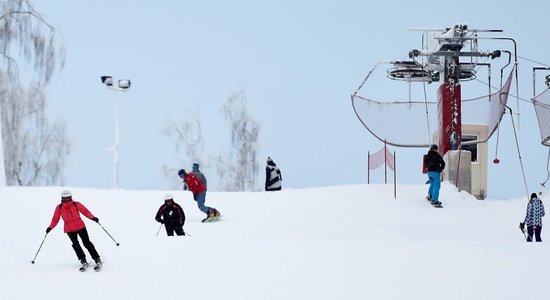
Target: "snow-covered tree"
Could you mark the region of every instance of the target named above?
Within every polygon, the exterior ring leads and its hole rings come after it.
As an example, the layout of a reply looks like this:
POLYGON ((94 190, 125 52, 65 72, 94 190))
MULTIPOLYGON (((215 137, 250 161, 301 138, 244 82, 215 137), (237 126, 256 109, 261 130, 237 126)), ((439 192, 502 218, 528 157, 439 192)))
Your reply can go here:
POLYGON ((258 189, 256 182, 257 182, 258 169, 257 152, 259 145, 258 137, 260 130, 260 124, 248 113, 246 94, 241 90, 230 95, 223 107, 223 112, 231 133, 231 142, 232 150, 227 154, 222 154, 217 157, 217 169, 220 180, 220 189, 226 191, 252 191, 258 189))
POLYGON ((181 181, 176 177, 177 171, 181 168, 191 168, 192 163, 196 162, 199 163, 203 171, 207 168, 206 155, 204 152, 204 141, 200 118, 198 115, 187 108, 187 112, 179 123, 169 119, 162 130, 163 135, 170 137, 175 139, 175 151, 177 158, 169 166, 165 165, 161 165, 161 170, 165 177, 171 181, 173 186, 181 185, 181 181))
MULTIPOLYGON (((2 133, 6 147, 5 156, 5 164, 7 181, 8 185, 20 185, 24 186, 35 185, 60 185, 64 184, 63 171, 66 158, 70 152, 71 144, 67 137, 65 123, 59 120, 50 125, 46 117, 46 98, 40 85, 36 83, 28 88, 24 89, 14 84, 9 88, 0 89, 0 98, 2 102, 1 117, 4 125, 2 133)), ((4 76, 0 76, 1 81, 4 76)))
POLYGON ((56 35, 56 29, 45 20, 39 12, 35 10, 30 0, 4 0, 0 2, 0 57, 3 64, 3 71, 6 72, 11 81, 15 81, 19 80, 18 62, 23 61, 27 63, 31 63, 35 71, 34 74, 39 82, 43 84, 49 81, 57 66, 63 66, 64 62, 64 49, 57 46, 56 35))
POLYGON ((162 132, 165 136, 174 138, 176 158, 169 166, 165 165, 161 166, 161 170, 166 178, 171 182, 173 187, 181 186, 181 182, 176 176, 178 168, 190 168, 193 162, 198 162, 201 166, 203 173, 212 163, 216 164, 219 183, 218 189, 224 191, 249 191, 258 190, 257 184, 258 166, 257 158, 258 138, 260 126, 248 112, 246 97, 244 91, 239 91, 230 95, 222 109, 223 114, 229 125, 231 140, 231 151, 214 156, 208 155, 204 150, 204 140, 200 117, 189 109, 179 123, 168 120, 164 127, 162 132))
POLYGON ((63 182, 62 172, 63 166, 70 149, 65 127, 60 120, 50 126, 46 116, 46 99, 43 92, 45 86, 49 81, 57 66, 63 67, 64 49, 58 46, 55 37, 56 30, 34 8, 30 0, 0 0, 0 76, 2 80, 0 84, 0 122, 2 137, 0 152, 0 185, 4 185, 6 181, 10 184, 21 185, 50 184, 59 184, 63 182), (19 65, 23 63, 29 63, 33 68, 32 77, 29 76, 31 84, 23 85, 20 80, 19 65))

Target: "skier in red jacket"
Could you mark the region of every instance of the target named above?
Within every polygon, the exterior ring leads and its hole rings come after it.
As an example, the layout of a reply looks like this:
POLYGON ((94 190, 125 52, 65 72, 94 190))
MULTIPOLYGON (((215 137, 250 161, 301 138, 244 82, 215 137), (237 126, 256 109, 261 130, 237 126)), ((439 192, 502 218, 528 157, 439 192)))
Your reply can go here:
POLYGON ((200 179, 191 173, 187 173, 183 168, 178 171, 178 176, 183 179, 184 183, 187 187, 193 194, 194 199, 197 203, 199 209, 203 212, 207 214, 207 218, 203 219, 203 222, 212 217, 219 217, 220 215, 219 211, 214 208, 206 206, 205 205, 206 190, 200 179))
POLYGON ((61 194, 61 204, 57 205, 51 222, 46 231, 48 234, 58 223, 60 218, 62 218, 64 222, 64 231, 69 237, 72 243, 72 246, 80 262, 82 263, 83 267, 87 267, 86 255, 79 243, 78 237, 79 235, 83 243, 83 244, 90 254, 96 265, 100 266, 101 262, 100 257, 93 244, 90 240, 88 234, 86 227, 80 216, 81 213, 88 218, 96 222, 100 221, 80 202, 73 201, 71 192, 65 189, 61 194))

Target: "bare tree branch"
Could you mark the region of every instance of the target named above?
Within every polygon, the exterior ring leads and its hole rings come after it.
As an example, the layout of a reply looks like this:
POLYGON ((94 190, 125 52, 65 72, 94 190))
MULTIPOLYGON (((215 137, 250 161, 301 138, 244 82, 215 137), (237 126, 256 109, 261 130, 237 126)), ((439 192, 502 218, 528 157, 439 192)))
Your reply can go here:
POLYGON ((226 103, 223 107, 223 111, 225 118, 228 123, 230 128, 232 151, 228 154, 222 154, 217 157, 217 170, 221 181, 220 188, 226 191, 251 191, 258 190, 257 181, 258 170, 257 153, 257 149, 259 145, 258 139, 260 126, 248 112, 246 96, 243 89, 230 95, 226 103))
POLYGON ((71 149, 64 123, 59 121, 50 126, 46 113, 47 100, 43 91, 57 67, 62 68, 64 64, 64 49, 58 46, 55 38, 56 28, 46 21, 40 13, 35 10, 30 0, 8 0, 0 2, 0 122, 2 142, 4 153, 0 156, 4 163, 7 184, 17 185, 59 184, 63 182, 62 172, 65 160, 71 149), (19 77, 19 67, 21 63, 30 64, 35 71, 28 85, 21 84, 19 77))

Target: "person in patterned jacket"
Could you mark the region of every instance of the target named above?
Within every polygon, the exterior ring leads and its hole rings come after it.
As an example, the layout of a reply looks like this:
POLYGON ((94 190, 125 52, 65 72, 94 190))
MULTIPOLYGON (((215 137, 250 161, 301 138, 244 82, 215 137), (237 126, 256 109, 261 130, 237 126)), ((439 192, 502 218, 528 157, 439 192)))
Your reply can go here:
POLYGON ((282 188, 282 175, 280 170, 276 165, 270 156, 267 159, 266 173, 265 186, 265 191, 280 191, 282 188))
POLYGON ((79 243, 78 237, 79 235, 85 248, 86 248, 97 265, 101 265, 100 257, 89 237, 85 224, 80 216, 81 213, 89 219, 98 222, 98 218, 93 215, 82 203, 74 201, 73 200, 71 191, 65 190, 61 192, 61 204, 56 206, 50 225, 46 228, 46 233, 48 233, 54 228, 55 228, 61 217, 64 222, 64 231, 69 237, 72 243, 72 247, 76 253, 77 257, 82 264, 87 266, 86 255, 79 243))
POLYGON ((535 240, 538 242, 542 242, 541 236, 542 226, 542 218, 545 214, 544 206, 540 198, 538 198, 536 193, 532 193, 526 210, 526 216, 524 222, 522 226, 526 225, 528 234, 527 239, 528 242, 532 242, 533 233, 535 236, 535 240))

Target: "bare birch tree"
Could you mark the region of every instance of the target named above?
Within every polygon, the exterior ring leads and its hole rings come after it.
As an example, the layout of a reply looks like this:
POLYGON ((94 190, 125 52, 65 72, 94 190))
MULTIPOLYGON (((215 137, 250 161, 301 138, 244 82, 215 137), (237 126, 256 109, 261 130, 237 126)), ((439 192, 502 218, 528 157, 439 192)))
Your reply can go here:
POLYGON ((56 29, 45 20, 39 12, 35 10, 30 0, 4 0, 0 2, 0 55, 3 61, 4 71, 12 81, 19 81, 18 61, 23 61, 32 64, 35 71, 36 79, 42 84, 48 82, 57 66, 63 66, 64 62, 64 49, 57 46, 56 35, 56 29), (61 62, 56 60, 61 58, 61 62))
POLYGON ((30 0, 0 0, 0 75, 2 79, 0 86, 0 121, 3 150, 0 154, 0 172, 6 176, 6 183, 14 185, 63 184, 62 172, 65 160, 71 148, 63 121, 56 121, 53 125, 49 124, 46 113, 47 100, 43 92, 45 86, 58 66, 62 69, 64 62, 64 49, 57 46, 56 31, 34 8, 30 0), (18 63, 27 63, 33 66, 34 71, 28 87, 21 84, 18 63))
POLYGON ((248 111, 245 91, 241 90, 230 95, 223 107, 223 112, 231 133, 231 142, 232 150, 227 154, 222 154, 217 157, 217 170, 220 180, 220 188, 224 191, 253 191, 258 189, 257 184, 258 169, 257 152, 259 145, 258 139, 260 128, 259 122, 255 121, 248 111))
POLYGON ((174 187, 181 184, 176 175, 178 168, 189 166, 194 162, 198 162, 202 166, 203 172, 210 165, 208 157, 215 162, 219 181, 218 188, 223 191, 251 191, 258 190, 257 181, 258 169, 257 154, 260 126, 248 112, 245 92, 241 90, 230 95, 222 109, 223 114, 229 125, 231 140, 231 151, 214 156, 209 156, 204 150, 204 142, 201 121, 197 114, 188 109, 186 114, 179 123, 169 120, 163 128, 164 135, 175 139, 175 152, 178 157, 170 166, 162 165, 161 170, 174 187))
POLYGON ((172 120, 168 120, 162 131, 163 135, 174 138, 175 140, 175 152, 177 156, 174 162, 169 165, 162 165, 161 170, 165 177, 171 182, 173 186, 181 185, 181 181, 179 181, 176 175, 178 170, 185 167, 190 168, 192 163, 196 162, 200 164, 203 170, 207 169, 207 168, 204 150, 204 142, 200 118, 198 115, 187 108, 187 112, 183 117, 181 122, 177 123, 172 120))
POLYGON ((40 85, 36 84, 26 89, 12 84, 10 89, 1 89, 1 99, 7 99, 2 108, 3 131, 4 143, 9 146, 5 154, 7 184, 24 186, 37 185, 62 185, 64 181, 63 170, 65 160, 70 152, 71 144, 66 137, 66 128, 63 122, 59 120, 50 125, 46 117, 46 98, 40 85))

